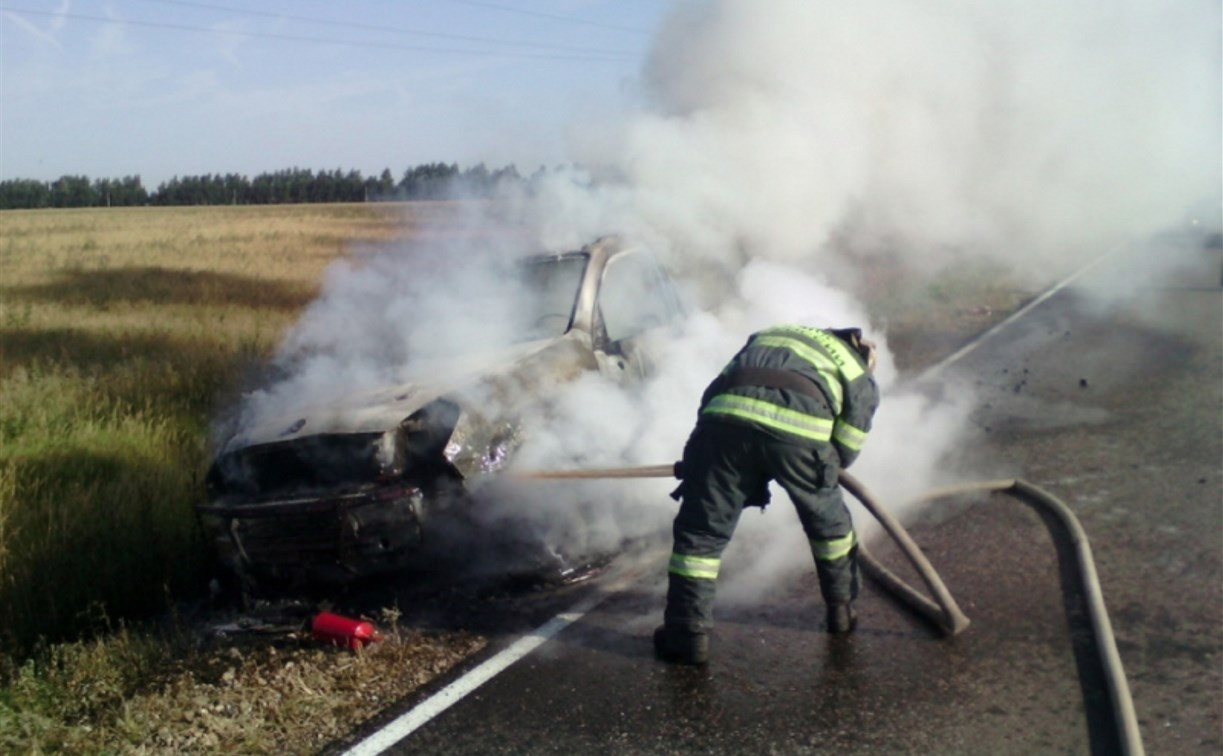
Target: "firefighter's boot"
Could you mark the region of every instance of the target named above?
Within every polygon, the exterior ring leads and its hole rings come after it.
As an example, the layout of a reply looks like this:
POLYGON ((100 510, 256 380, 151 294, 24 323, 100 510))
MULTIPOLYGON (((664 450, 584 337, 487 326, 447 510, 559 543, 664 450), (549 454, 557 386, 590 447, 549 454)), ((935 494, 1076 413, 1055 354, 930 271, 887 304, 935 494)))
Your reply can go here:
POLYGON ((691 665, 706 665, 709 657, 709 638, 707 634, 678 630, 662 625, 655 630, 653 638, 655 654, 658 659, 669 663, 691 665))
POLYGON ((856 627, 857 619, 851 602, 831 603, 826 605, 826 621, 827 631, 832 634, 845 634, 850 632, 856 627))

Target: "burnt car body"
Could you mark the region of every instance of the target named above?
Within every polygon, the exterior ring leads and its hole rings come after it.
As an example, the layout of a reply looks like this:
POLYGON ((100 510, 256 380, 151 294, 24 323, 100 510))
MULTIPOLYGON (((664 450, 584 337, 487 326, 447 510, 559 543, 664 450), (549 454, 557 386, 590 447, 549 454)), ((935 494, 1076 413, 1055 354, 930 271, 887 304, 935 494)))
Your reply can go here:
POLYGON ((521 310, 527 333, 500 348, 426 368, 419 379, 324 407, 265 421, 231 439, 213 461, 206 478, 207 500, 196 509, 223 565, 252 586, 282 580, 334 582, 404 570, 438 558, 436 533, 462 523, 470 487, 503 469, 534 423, 545 423, 548 399, 556 385, 595 371, 621 382, 639 380, 651 371, 644 343, 650 333, 679 319, 683 311, 671 281, 649 250, 607 237, 576 251, 528 257, 515 267, 532 293, 521 310))

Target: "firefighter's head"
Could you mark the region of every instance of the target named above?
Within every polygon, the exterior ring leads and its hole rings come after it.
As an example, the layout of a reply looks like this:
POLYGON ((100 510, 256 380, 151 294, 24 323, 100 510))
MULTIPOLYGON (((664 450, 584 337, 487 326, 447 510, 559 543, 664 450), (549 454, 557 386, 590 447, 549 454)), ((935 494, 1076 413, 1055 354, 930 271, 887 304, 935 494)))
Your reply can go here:
POLYGON ((876 364, 876 346, 874 342, 864 338, 860 328, 848 328, 846 329, 831 329, 832 333, 855 349, 867 365, 869 371, 873 372, 876 364))

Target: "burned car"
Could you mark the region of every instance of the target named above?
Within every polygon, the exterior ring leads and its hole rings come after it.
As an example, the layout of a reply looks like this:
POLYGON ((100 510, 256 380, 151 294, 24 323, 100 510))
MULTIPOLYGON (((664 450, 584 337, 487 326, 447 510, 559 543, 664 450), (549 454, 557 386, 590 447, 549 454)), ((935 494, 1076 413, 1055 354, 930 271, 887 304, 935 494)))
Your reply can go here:
POLYGON ((576 251, 526 257, 512 266, 514 281, 529 293, 514 310, 515 325, 504 344, 441 362, 425 362, 415 379, 329 406, 266 420, 230 439, 217 455, 206 476, 206 501, 196 509, 223 565, 252 585, 284 581, 339 581, 408 569, 438 558, 436 532, 462 522, 469 487, 503 469, 534 423, 545 422, 547 400, 557 385, 596 371, 619 382, 640 380, 651 370, 644 342, 651 333, 678 320, 682 309, 672 282, 649 249, 607 237, 576 251))

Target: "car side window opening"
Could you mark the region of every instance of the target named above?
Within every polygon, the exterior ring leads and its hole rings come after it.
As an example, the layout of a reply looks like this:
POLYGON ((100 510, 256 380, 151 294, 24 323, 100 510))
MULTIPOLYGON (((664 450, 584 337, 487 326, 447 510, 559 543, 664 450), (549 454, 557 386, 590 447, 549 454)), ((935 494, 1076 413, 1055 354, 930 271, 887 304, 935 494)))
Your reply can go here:
POLYGON ((666 288, 658 267, 648 255, 631 252, 612 258, 604 272, 599 292, 599 309, 608 341, 612 343, 627 339, 668 322, 675 315, 670 305, 670 293, 666 288))
POLYGON ((522 303, 523 308, 518 315, 522 318, 521 325, 527 338, 546 338, 559 336, 568 329, 577 295, 588 258, 584 256, 573 256, 556 258, 532 262, 524 266, 522 273, 526 290, 529 294, 522 303))

